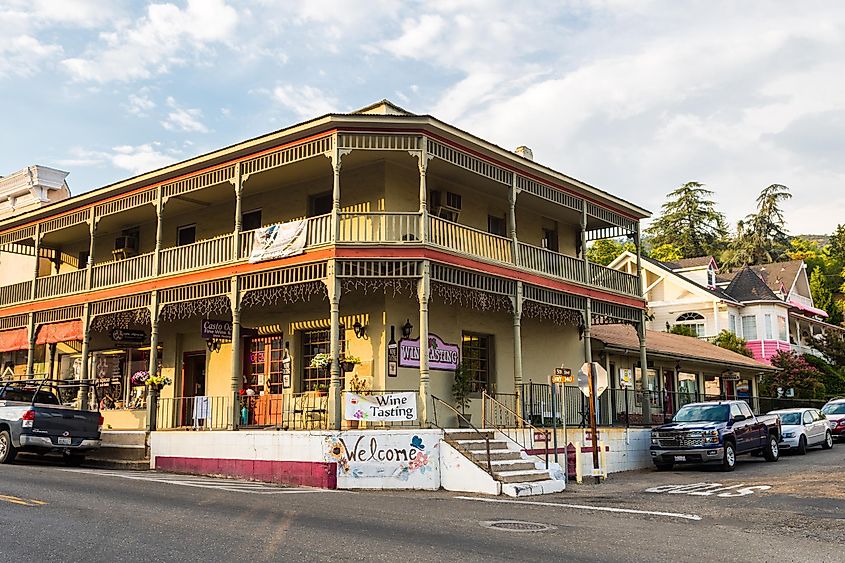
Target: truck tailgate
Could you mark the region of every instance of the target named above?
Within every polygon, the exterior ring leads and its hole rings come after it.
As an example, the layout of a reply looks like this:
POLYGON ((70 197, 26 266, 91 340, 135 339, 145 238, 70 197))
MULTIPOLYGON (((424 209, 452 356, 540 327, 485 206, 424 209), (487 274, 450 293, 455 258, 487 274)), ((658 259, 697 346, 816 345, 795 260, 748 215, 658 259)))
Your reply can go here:
POLYGON ((61 436, 65 437, 69 436, 75 439, 95 439, 99 437, 99 427, 100 413, 92 411, 82 411, 68 408, 35 404, 33 409, 36 413, 32 429, 33 434, 48 435, 52 438, 61 436))

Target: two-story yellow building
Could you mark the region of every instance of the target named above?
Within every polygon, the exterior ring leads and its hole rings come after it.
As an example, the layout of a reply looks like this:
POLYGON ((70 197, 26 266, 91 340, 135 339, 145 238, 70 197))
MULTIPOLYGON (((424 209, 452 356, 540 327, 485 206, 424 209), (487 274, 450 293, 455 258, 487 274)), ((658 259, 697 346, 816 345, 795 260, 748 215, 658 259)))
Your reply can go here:
POLYGON ((49 248, 56 257, 52 268, 36 268, 22 281, 0 288, 0 347, 6 364, 25 372, 95 380, 88 398, 103 410, 107 428, 140 430, 149 424, 145 372, 169 377, 159 399, 158 426, 236 427, 246 425, 340 427, 342 391, 363 383, 370 392, 416 391, 422 423, 432 418, 432 395, 450 402, 455 365, 460 362, 470 374, 474 393, 484 388, 504 398, 517 393, 525 380, 544 380, 560 365, 576 370, 589 356, 589 330, 593 323, 642 323, 644 306, 638 276, 587 262, 584 245, 599 238, 627 236, 639 243, 639 221, 648 215, 646 210, 533 161, 529 150, 508 151, 427 115, 414 115, 384 100, 354 113, 327 115, 0 221, 0 245, 30 246, 36 255, 49 248))

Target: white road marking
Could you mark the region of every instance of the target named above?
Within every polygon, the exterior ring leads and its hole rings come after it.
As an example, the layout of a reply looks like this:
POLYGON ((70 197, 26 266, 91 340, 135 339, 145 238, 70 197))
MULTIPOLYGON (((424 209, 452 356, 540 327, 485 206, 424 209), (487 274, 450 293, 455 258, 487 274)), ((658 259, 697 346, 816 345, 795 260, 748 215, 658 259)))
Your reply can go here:
POLYGON ((456 496, 455 499, 492 503, 515 504, 569 508, 573 509, 630 514, 659 516, 697 521, 703 519, 699 515, 680 513, 653 511, 597 506, 547 502, 498 499, 461 496, 456 496))
POLYGON ((233 492, 266 495, 336 492, 332 490, 302 487, 286 487, 249 481, 209 478, 201 478, 194 476, 186 475, 132 472, 121 472, 80 469, 60 469, 63 471, 109 477, 116 477, 126 479, 160 483, 233 492))
POLYGON ((645 492, 650 493, 685 494, 692 496, 713 496, 725 498, 732 498, 750 495, 757 491, 766 491, 772 488, 772 486, 766 485, 747 485, 743 483, 727 486, 720 483, 710 483, 700 482, 700 483, 673 485, 662 485, 646 489, 645 492))

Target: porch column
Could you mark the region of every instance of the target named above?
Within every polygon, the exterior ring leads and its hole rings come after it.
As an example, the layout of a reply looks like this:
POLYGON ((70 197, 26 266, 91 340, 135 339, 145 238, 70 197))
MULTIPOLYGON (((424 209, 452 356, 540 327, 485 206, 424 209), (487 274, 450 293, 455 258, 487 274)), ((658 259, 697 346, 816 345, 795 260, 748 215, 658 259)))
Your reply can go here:
MULTIPOLYGON (((584 283, 591 286, 590 266, 587 254, 587 221, 586 202, 584 202, 581 219, 581 258, 583 262, 584 283)), ((589 358, 587 361, 591 361, 589 358)))
MULTIPOLYGON (((240 236, 242 229, 242 183, 241 166, 239 162, 235 168, 234 188, 235 198, 235 210, 232 255, 233 260, 239 260, 241 251, 240 236)), ((233 305, 232 310, 234 314, 235 309, 233 305)), ((233 322, 233 330, 234 328, 234 320, 233 322)))
POLYGON ((336 275, 336 262, 332 259, 328 263, 326 284, 330 303, 330 353, 332 361, 330 368, 329 403, 330 416, 329 421, 332 428, 337 429, 341 427, 342 414, 341 394, 342 388, 340 358, 341 354, 340 346, 339 307, 341 295, 339 280, 336 275))
POLYGON ((86 266, 87 269, 85 279, 85 288, 89 290, 93 288, 93 266, 95 246, 96 222, 95 207, 92 207, 90 212, 89 223, 89 243, 88 258, 86 266))
POLYGON ((522 393, 523 374, 522 357, 521 319, 523 302, 523 282, 517 280, 516 285, 516 292, 513 298, 513 327, 514 349, 514 381, 516 400, 516 414, 522 418, 522 403, 521 399, 522 393))
MULTIPOLYGON (((159 368, 157 354, 159 331, 159 315, 160 307, 158 290, 153 290, 151 296, 151 303, 149 307, 151 327, 150 336, 150 354, 148 366, 148 372, 150 376, 157 376, 159 368)), ((151 386, 149 386, 147 405, 147 411, 148 431, 155 431, 157 428, 157 417, 158 391, 151 386)))
POLYGON ((636 230, 636 239, 635 243, 636 251, 636 260, 637 278, 639 286, 639 292, 642 297, 645 298, 643 291, 646 286, 643 279, 642 261, 641 240, 641 226, 638 220, 636 230))
POLYGON ((585 362, 592 362, 591 331, 591 325, 592 307, 591 298, 587 297, 586 300, 586 304, 584 314, 584 328, 583 332, 584 344, 584 352, 585 362))
POLYGON ((420 360, 419 390, 420 396, 420 421, 421 425, 428 422, 429 405, 431 401, 429 364, 429 346, 428 342, 429 328, 429 304, 431 288, 430 279, 430 263, 427 259, 422 264, 422 276, 418 283, 419 316, 420 360))
POLYGON ((37 280, 39 272, 40 260, 41 232, 41 224, 37 222, 35 226, 34 243, 34 257, 35 255, 33 274, 33 279, 30 291, 30 297, 32 301, 36 299, 37 280))
POLYGON ((232 330, 231 379, 230 395, 233 401, 232 416, 232 423, 228 427, 233 430, 238 428, 240 420, 240 405, 238 399, 238 394, 243 382, 243 368, 241 354, 241 297, 239 285, 239 279, 236 275, 231 278, 231 285, 230 302, 232 314, 232 330))
POLYGON ((513 263, 516 265, 520 265, 519 247, 518 245, 516 221, 515 208, 518 192, 517 183, 517 174, 514 172, 511 188, 509 192, 508 230, 509 235, 512 240, 513 248, 513 263))
MULTIPOLYGON (((647 361, 647 355, 645 319, 645 311, 641 311, 641 319, 638 325, 638 334, 640 349, 640 357, 642 389, 646 392, 646 381, 648 368, 647 361)), ((650 405, 650 395, 644 393, 643 398, 643 423, 650 425, 651 420, 650 405)))
POLYGON ((160 186, 157 190, 157 198, 155 203, 156 221, 156 234, 153 258, 153 275, 156 276, 160 274, 160 264, 162 241, 162 229, 164 204, 161 193, 161 189, 160 186))
POLYGON ((417 155, 420 178, 419 189, 420 213, 420 234, 421 242, 426 243, 429 239, 429 225, 427 209, 427 166, 429 158, 427 151, 427 137, 421 137, 421 149, 417 155))
POLYGON ((89 407, 89 393, 88 380, 90 379, 89 366, 90 344, 90 307, 89 303, 83 304, 82 326, 82 332, 83 338, 81 352, 81 362, 80 379, 83 383, 80 386, 78 392, 79 408, 85 410, 89 407))
POLYGON ((331 242, 337 242, 340 237, 340 225, 339 220, 340 204, 340 177, 342 153, 339 148, 337 133, 333 137, 333 149, 330 158, 332 162, 333 176, 331 223, 332 226, 331 237, 331 242))
POLYGON ((34 320, 34 313, 29 313, 28 318, 28 345, 27 362, 26 375, 31 378, 34 368, 34 362, 36 334, 36 326, 34 320))

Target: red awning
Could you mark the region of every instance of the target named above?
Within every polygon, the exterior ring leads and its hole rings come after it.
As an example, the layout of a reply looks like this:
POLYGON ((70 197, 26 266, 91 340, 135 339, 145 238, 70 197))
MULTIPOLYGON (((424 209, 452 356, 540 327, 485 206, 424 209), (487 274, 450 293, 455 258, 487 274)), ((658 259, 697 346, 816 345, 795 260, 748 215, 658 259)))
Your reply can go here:
POLYGON ((45 344, 83 340, 83 328, 81 320, 67 321, 42 325, 38 330, 36 340, 36 344, 45 344))
POLYGON ((0 352, 8 352, 28 349, 28 328, 19 328, 11 330, 0 331, 0 352))
POLYGON ((823 310, 808 306, 802 304, 796 301, 791 301, 788 302, 792 306, 798 308, 798 309, 812 314, 818 316, 825 318, 829 317, 828 313, 823 310))

